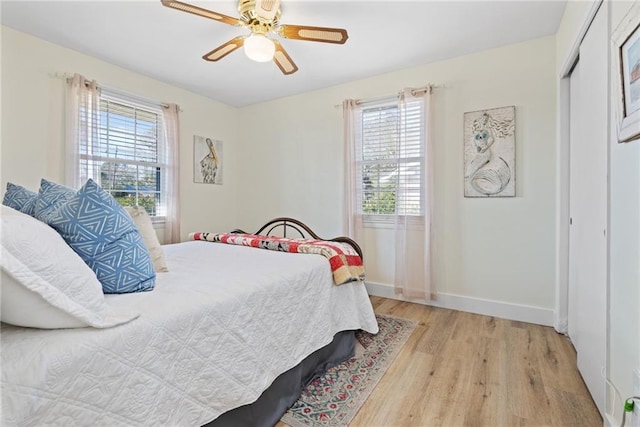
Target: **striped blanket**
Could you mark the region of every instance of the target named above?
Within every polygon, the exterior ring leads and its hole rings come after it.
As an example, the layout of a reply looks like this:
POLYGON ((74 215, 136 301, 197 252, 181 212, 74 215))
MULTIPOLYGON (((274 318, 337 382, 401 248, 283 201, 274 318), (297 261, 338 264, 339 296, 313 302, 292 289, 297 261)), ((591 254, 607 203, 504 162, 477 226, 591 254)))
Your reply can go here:
POLYGON ((202 232, 189 233, 189 239, 246 246, 285 252, 319 254, 328 259, 333 275, 334 281, 336 285, 364 279, 364 266, 361 258, 353 248, 347 243, 325 241, 321 240, 295 239, 244 234, 226 233, 222 234, 202 232))

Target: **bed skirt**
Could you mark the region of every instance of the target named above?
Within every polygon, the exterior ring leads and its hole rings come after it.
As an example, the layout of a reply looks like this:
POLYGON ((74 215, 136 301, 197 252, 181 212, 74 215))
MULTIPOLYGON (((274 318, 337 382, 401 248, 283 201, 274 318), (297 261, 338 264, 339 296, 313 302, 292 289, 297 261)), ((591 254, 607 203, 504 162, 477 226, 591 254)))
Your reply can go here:
POLYGON ((262 394, 256 401, 251 404, 242 406, 225 413, 203 427, 232 427, 243 426, 270 427, 275 425, 289 408, 299 397, 306 385, 314 378, 324 373, 327 369, 340 363, 354 355, 355 345, 355 331, 343 331, 336 334, 332 342, 316 351, 304 359, 301 363, 277 377, 274 381, 262 394))

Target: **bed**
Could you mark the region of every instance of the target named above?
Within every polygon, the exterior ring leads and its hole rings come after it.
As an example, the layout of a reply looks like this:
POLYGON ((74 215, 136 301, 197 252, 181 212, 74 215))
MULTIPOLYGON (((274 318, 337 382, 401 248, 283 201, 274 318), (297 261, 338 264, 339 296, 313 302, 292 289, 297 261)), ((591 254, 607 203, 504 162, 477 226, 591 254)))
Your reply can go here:
MULTIPOLYGON (((300 394, 302 383, 329 366, 350 357, 353 351, 353 331, 360 329, 376 334, 377 324, 364 284, 358 281, 336 286, 327 260, 321 256, 296 254, 199 241, 162 246, 169 272, 158 274, 154 291, 104 296, 110 307, 135 310, 141 315, 129 323, 106 329, 89 328, 44 330, 2 324, 2 425, 96 425, 113 426, 136 425, 273 425, 300 394)), ((255 234, 290 235, 297 232, 312 238, 319 238, 305 224, 289 218, 279 218, 268 223, 255 234)), ((351 243, 361 255, 360 248, 346 237, 334 241, 351 243)))

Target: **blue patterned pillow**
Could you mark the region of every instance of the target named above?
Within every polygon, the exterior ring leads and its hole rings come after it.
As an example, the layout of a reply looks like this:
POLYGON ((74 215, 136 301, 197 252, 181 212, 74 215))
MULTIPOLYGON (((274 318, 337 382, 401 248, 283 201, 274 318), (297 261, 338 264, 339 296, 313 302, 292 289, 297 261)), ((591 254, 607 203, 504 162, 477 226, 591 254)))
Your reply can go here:
POLYGON ((28 190, 21 186, 13 184, 9 182, 6 187, 6 192, 2 204, 9 207, 32 216, 34 215, 35 207, 38 194, 32 191, 28 190))
POLYGON ((34 216, 38 219, 48 224, 48 217, 55 209, 59 203, 65 202, 76 195, 76 191, 70 188, 41 178, 41 184, 35 205, 34 216))
POLYGON ((63 238, 95 273, 103 288, 104 293, 115 294, 153 290, 155 282, 155 272, 150 256, 142 238, 128 213, 124 210, 112 196, 90 179, 74 196, 62 202, 58 201, 51 212, 46 215, 46 222, 60 233, 63 238))

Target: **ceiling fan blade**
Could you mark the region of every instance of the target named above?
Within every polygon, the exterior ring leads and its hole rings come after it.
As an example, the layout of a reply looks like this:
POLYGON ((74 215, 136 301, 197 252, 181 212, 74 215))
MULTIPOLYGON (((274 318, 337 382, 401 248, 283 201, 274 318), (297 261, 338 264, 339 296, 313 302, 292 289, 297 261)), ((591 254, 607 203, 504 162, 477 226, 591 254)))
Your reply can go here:
POLYGON ((256 0, 255 5, 255 10, 257 15, 267 20, 272 20, 276 15, 279 9, 280 4, 280 0, 256 0))
POLYGON ((294 25, 281 25, 277 30, 280 35, 285 38, 321 42, 340 44, 344 44, 348 38, 347 32, 345 29, 321 27, 304 26, 294 25))
POLYGON ((297 65, 293 61, 281 44, 277 40, 273 40, 276 49, 274 55, 273 59, 277 66, 279 67, 283 74, 288 75, 295 73, 298 69, 297 65))
POLYGON ((230 40, 222 45, 204 55, 202 59, 209 61, 217 61, 223 58, 229 54, 243 46, 246 36, 240 36, 230 40))
POLYGON ((229 16, 196 6, 185 3, 175 0, 161 0, 162 4, 167 7, 201 16, 207 18, 217 21, 236 26, 244 26, 243 22, 240 20, 229 16))

